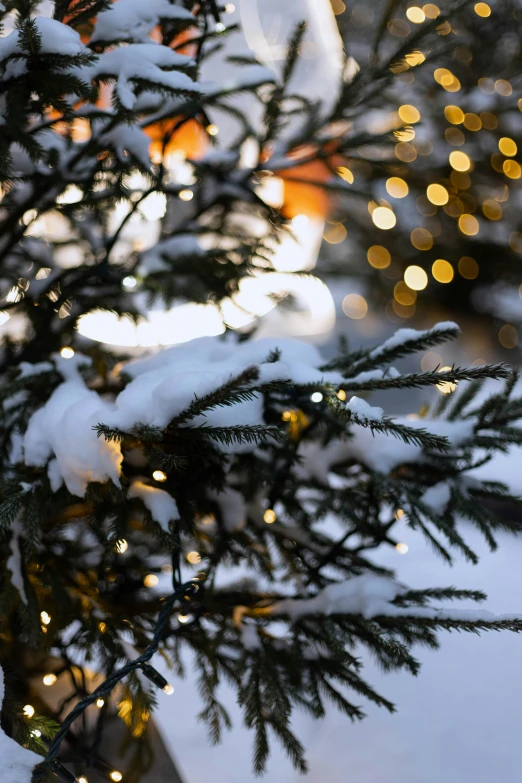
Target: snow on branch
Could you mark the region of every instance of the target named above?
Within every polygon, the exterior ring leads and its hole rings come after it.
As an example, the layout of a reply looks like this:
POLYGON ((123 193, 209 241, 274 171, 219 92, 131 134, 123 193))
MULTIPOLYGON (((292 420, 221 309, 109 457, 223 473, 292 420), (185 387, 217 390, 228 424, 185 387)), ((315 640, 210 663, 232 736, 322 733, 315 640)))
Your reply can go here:
POLYGON ((186 74, 177 69, 191 65, 191 59, 174 51, 168 47, 152 43, 139 43, 120 47, 102 53, 93 64, 79 68, 76 74, 86 81, 111 78, 116 78, 116 94, 121 104, 125 109, 132 110, 136 103, 137 97, 135 91, 137 85, 145 86, 150 90, 184 94, 199 93, 199 85, 186 74))
MULTIPOLYGON (((32 751, 22 747, 14 740, 6 735, 0 726, 0 758, 2 766, 2 783, 31 783, 32 777, 32 771, 35 766, 42 761, 41 757, 32 751)), ((4 685, 4 672, 0 666, 0 705, 3 703, 5 690, 4 685)))
POLYGON ((162 20, 180 20, 194 23, 194 17, 189 11, 166 0, 119 0, 110 7, 98 15, 91 42, 135 41, 148 40, 148 35, 162 20))
POLYGON ((278 602, 270 607, 270 614, 274 616, 285 616, 296 622, 309 615, 361 615, 366 619, 374 619, 382 617, 432 621, 443 624, 460 623, 483 627, 502 625, 517 631, 522 631, 522 615, 498 616, 484 610, 461 610, 445 609, 426 606, 397 606, 396 599, 408 592, 400 584, 389 578, 371 574, 364 574, 344 581, 331 584, 311 598, 288 598, 278 602))

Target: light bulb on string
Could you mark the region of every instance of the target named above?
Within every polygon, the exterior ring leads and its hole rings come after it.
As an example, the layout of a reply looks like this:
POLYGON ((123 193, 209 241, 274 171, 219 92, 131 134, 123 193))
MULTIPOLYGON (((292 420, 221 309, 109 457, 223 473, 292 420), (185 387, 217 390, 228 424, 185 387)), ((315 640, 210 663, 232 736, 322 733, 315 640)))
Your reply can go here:
POLYGON ((112 770, 109 775, 110 779, 115 783, 119 783, 123 778, 123 776, 121 772, 117 770, 112 770))
POLYGON ((81 783, 81 779, 78 781, 75 775, 66 767, 58 760, 53 760, 52 767, 54 772, 60 779, 66 783, 81 783))
POLYGON ((42 680, 44 685, 48 686, 52 686, 57 680, 57 676, 53 673, 49 673, 45 675, 44 676, 42 680))
POLYGON ((162 690, 168 695, 171 695, 174 691, 173 687, 154 667, 147 663, 143 663, 140 668, 145 676, 157 687, 162 690))

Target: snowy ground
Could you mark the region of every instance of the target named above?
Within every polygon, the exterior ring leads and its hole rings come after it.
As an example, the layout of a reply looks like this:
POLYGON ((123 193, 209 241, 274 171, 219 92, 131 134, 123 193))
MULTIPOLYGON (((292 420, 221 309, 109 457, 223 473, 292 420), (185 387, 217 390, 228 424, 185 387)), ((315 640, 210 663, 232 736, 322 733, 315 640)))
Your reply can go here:
MULTIPOLYGON (((519 783, 522 758, 520 731, 522 724, 522 635, 503 633, 484 634, 480 639, 471 634, 445 633, 440 651, 416 650, 423 667, 417 679, 405 674, 384 674, 368 659, 366 672, 373 685, 399 706, 394 716, 368 705, 368 718, 356 726, 333 710, 321 723, 301 714, 296 715, 295 725, 308 753, 310 772, 304 779, 294 771, 276 744, 265 780, 271 783, 293 783, 301 780, 337 783, 519 783)), ((209 747, 204 727, 193 718, 201 708, 195 687, 188 681, 175 683, 177 693, 170 699, 164 699, 156 717, 165 739, 172 749, 187 783, 242 783, 255 780, 251 767, 252 739, 242 726, 239 712, 233 708, 233 693, 224 687, 222 696, 235 718, 235 727, 220 746, 209 747)), ((489 596, 486 608, 498 614, 522 611, 521 540, 502 534, 498 553, 490 554, 474 531, 468 531, 468 539, 482 555, 479 566, 473 567, 460 560, 450 570, 426 547, 422 539, 405 528, 402 538, 409 546, 409 553, 400 556, 395 550, 384 550, 378 560, 399 569, 399 577, 412 587, 452 585, 484 589, 489 596)))

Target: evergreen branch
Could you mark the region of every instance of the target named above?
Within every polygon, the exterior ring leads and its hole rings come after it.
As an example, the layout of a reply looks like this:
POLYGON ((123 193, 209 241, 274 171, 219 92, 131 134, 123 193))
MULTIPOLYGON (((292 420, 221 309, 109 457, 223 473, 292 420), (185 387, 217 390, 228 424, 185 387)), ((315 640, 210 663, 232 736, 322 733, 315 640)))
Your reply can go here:
POLYGON ((426 386, 434 386, 443 383, 457 383, 461 381, 490 378, 496 379, 507 378, 510 372, 509 368, 501 364, 463 368, 457 367, 444 372, 430 371, 401 375, 394 377, 373 378, 366 380, 358 381, 357 376, 343 380, 343 388, 349 389, 353 391, 365 391, 408 388, 418 388, 426 386))

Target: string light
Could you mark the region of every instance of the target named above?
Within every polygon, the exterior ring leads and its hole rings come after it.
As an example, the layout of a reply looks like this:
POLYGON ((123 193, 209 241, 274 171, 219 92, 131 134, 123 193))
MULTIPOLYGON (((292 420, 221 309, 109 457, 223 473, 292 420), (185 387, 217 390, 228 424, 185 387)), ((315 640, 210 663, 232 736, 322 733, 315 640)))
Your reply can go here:
POLYGON ((352 172, 349 168, 342 166, 337 168, 337 173, 342 179, 352 185, 354 181, 354 176, 352 172))
POLYGON ((60 779, 66 783, 81 783, 76 778, 74 774, 69 770, 59 761, 55 759, 52 763, 52 768, 55 773, 60 779))
POLYGON ((178 195, 181 200, 187 202, 193 199, 194 195, 193 191, 188 189, 183 189, 179 191, 178 195))
POLYGON ((462 256, 458 263, 458 269, 459 273, 463 278, 471 280, 476 278, 479 273, 479 267, 476 261, 472 257, 466 256, 462 256))
POLYGON ((337 393, 336 397, 337 396, 339 400, 344 401, 346 400, 347 396, 346 390, 340 389, 337 393))
POLYGON ((410 21, 415 24, 421 24, 425 21, 426 17, 424 10, 421 8, 416 6, 412 6, 406 10, 406 15, 409 20, 410 21))
POLYGON ((459 172, 463 172, 468 171, 471 167, 471 161, 467 154, 461 151, 454 150, 450 153, 449 158, 449 162, 452 168, 459 172))
POLYGON ((276 514, 274 510, 269 508, 264 513, 264 514, 263 518, 265 523, 270 524, 274 523, 275 522, 277 518, 276 514))
POLYGON ((488 4, 483 2, 475 3, 474 9, 475 13, 479 16, 485 18, 489 17, 491 14, 491 9, 488 4))
POLYGON ((441 259, 437 259, 432 266, 432 274, 435 280, 439 282, 444 284, 449 283, 453 280, 454 276, 454 271, 452 266, 447 260, 441 259))
POLYGON ((124 277, 122 281, 122 285, 126 290, 130 290, 134 289, 137 285, 137 278, 131 275, 124 277))
POLYGON ((342 223, 336 222, 328 224, 326 227, 323 234, 323 239, 330 244, 339 244, 345 240, 347 236, 347 231, 345 227, 342 223))
POLYGON ((513 326, 509 324, 504 324, 500 329, 498 333, 498 339, 500 343, 504 348, 511 349, 515 347, 518 343, 519 338, 517 330, 513 326))
POLYGON ((52 686, 57 680, 57 676, 53 673, 49 673, 45 675, 44 676, 42 680, 44 685, 48 686, 52 686))
POLYGON ((210 123, 206 128, 206 132, 211 136, 215 136, 219 134, 219 127, 213 123, 210 123))
POLYGON ((226 13, 230 14, 234 13, 235 9, 235 5, 232 3, 227 3, 226 5, 225 3, 224 9, 226 13))
MULTIPOLYGON (((443 381, 438 383, 436 387, 442 394, 449 394, 454 392, 457 387, 457 383, 450 381, 443 381)), ((437 371, 441 373, 445 372, 449 372, 453 369, 449 366, 444 366, 437 371)))
POLYGON ((150 588, 157 586, 159 582, 159 580, 157 576, 153 574, 149 574, 144 577, 143 583, 145 587, 150 588))
POLYGON ((60 353, 61 357, 65 359, 69 359, 73 357, 75 354, 75 350, 68 346, 61 348, 60 353))
POLYGON ((503 137, 499 139, 498 145, 499 149, 502 154, 508 157, 514 157, 517 153, 517 145, 514 140, 508 137, 503 137))
POLYGON ((417 249, 422 251, 426 251, 432 248, 433 244, 433 238, 431 234, 427 229, 421 228, 416 228, 412 230, 410 237, 411 244, 417 249))
POLYGON ((174 692, 174 687, 170 684, 168 682, 164 676, 149 664, 145 663, 140 667, 144 675, 157 687, 162 690, 168 695, 172 695, 174 692))
POLYGON ((190 551, 186 556, 187 561, 192 564, 197 564, 201 562, 201 555, 196 551, 190 551))
POLYGON ((408 185, 402 178, 396 177, 392 177, 386 180, 386 189, 389 195, 395 198, 403 198, 407 196, 409 191, 408 185))
POLYGON ((457 106, 453 105, 447 105, 444 110, 444 116, 450 123, 455 124, 463 124, 465 115, 463 111, 457 106))
POLYGON ((111 780, 115 783, 119 783, 123 778, 123 777, 122 773, 117 770, 112 770, 109 776, 111 780))
POLYGON ((35 710, 33 706, 29 704, 28 704, 23 707, 23 713, 27 718, 31 718, 35 715, 35 710))
POLYGON ((425 289, 428 283, 428 277, 424 269, 417 265, 412 265, 407 267, 404 274, 404 279, 406 283, 412 290, 419 291, 425 289))
POLYGON ((78 778, 78 783, 88 783, 88 779, 84 776, 83 775, 78 778))
POLYGON ((375 226, 383 230, 391 230, 396 224, 396 217, 392 210, 388 207, 378 207, 373 210, 371 217, 375 226))
POLYGON ((479 116, 473 113, 466 113, 464 116, 464 121, 463 123, 466 129, 474 132, 479 131, 482 127, 482 121, 479 116))
POLYGON ((342 300, 342 311, 350 318, 356 320, 364 318, 368 312, 368 305, 364 297, 358 294, 349 294, 342 300))
POLYGON ((187 615, 179 613, 177 618, 179 623, 185 624, 189 622, 189 618, 187 615))
POLYGON ((317 403, 321 402, 323 399, 323 394, 320 392, 314 392, 311 396, 310 398, 312 402, 317 403))
POLYGON ((477 219, 473 215, 469 214, 464 214, 459 217, 458 224, 459 228, 463 234, 468 236, 472 236, 476 235, 479 231, 479 224, 477 219))
POLYGON ((427 17, 431 19, 437 18, 440 14, 440 10, 438 6, 432 3, 428 3, 422 7, 422 9, 427 17))
POLYGON ((167 479, 167 474, 161 470, 155 470, 152 475, 153 479, 156 481, 161 482, 165 482, 167 479))
POLYGON ((430 184, 427 188, 426 194, 429 201, 433 204, 438 206, 442 206, 448 203, 449 199, 449 195, 447 189, 443 186, 439 184, 430 184))
POLYGON ((122 554, 126 552, 128 548, 128 542, 124 539, 119 539, 115 544, 114 548, 115 550, 118 554, 122 554))
POLYGON ((45 625, 49 625, 51 621, 51 616, 45 611, 41 611, 40 616, 41 622, 45 625))
POLYGON ((495 81, 495 90, 500 96, 507 97, 511 95, 513 91, 512 87, 509 81, 503 79, 499 79, 495 81))
POLYGON ((104 706, 105 702, 106 701, 102 698, 98 698, 96 701, 96 705, 98 709, 100 709, 104 706))
POLYGON ((512 179, 517 179, 521 178, 522 174, 522 169, 520 165, 517 161, 511 160, 505 160, 502 165, 502 170, 505 175, 512 179))
POLYGON ((402 305, 408 307, 412 305, 416 302, 417 297, 417 293, 413 290, 408 287, 404 281, 399 281, 394 288, 394 297, 397 302, 402 305))
POLYGON ((405 554, 408 552, 409 548, 407 544, 402 542, 396 544, 396 549, 399 553, 400 554, 405 554))
POLYGON ((372 267, 379 269, 383 269, 389 266, 391 262, 391 256, 388 250, 384 246, 378 245, 372 245, 367 252, 367 260, 372 267))

